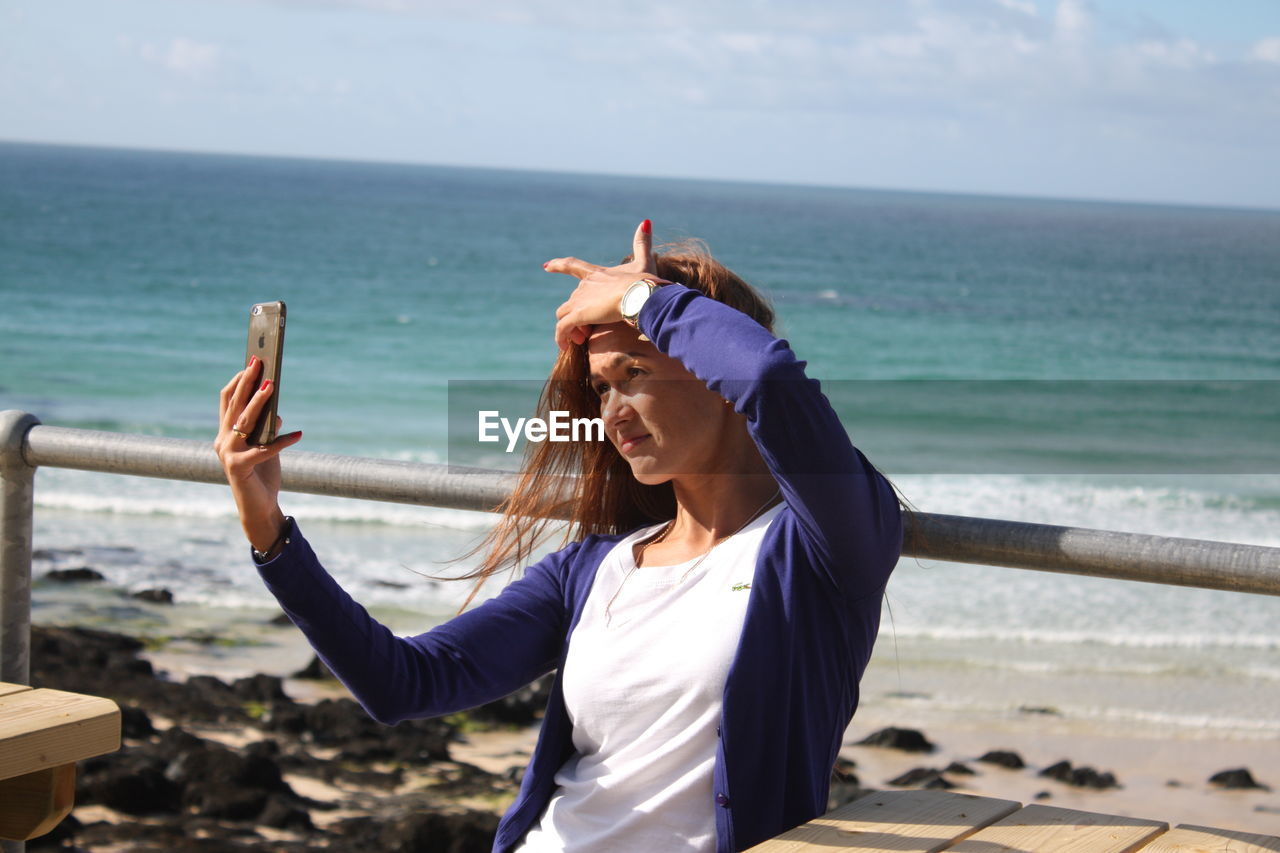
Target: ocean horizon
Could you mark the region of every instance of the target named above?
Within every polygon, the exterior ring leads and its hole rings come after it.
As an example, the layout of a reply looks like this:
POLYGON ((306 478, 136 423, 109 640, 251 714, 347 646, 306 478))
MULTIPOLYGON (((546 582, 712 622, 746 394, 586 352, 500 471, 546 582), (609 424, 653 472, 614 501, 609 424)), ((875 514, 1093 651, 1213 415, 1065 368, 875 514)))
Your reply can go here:
POLYGON ((0 139, 0 146, 63 149, 109 152, 116 151, 146 154, 248 159, 400 167, 417 167, 465 171, 522 174, 541 174, 565 177, 593 177, 622 181, 678 181, 714 185, 721 184, 880 193, 909 196, 946 197, 1016 201, 1076 203, 1199 210, 1215 210, 1251 213, 1280 213, 1280 206, 1157 200, 1132 197, 1112 198, 1093 196, 1060 196, 1030 193, 1020 194, 950 190, 943 188, 909 188, 860 184, 822 184, 757 178, 753 180, 672 174, 633 174, 611 171, 572 171, 557 169, 531 169, 490 164, 484 165, 397 159, 380 159, 242 151, 93 144, 48 140, 0 139))

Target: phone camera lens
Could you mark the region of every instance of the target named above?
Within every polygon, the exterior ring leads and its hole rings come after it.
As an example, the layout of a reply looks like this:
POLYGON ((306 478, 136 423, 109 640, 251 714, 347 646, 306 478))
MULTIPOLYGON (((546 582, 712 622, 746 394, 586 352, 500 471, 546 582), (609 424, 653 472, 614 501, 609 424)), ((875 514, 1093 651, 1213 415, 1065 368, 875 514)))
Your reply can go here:
POLYGON ((254 316, 260 315, 262 312, 261 306, 255 305, 250 312, 254 316))

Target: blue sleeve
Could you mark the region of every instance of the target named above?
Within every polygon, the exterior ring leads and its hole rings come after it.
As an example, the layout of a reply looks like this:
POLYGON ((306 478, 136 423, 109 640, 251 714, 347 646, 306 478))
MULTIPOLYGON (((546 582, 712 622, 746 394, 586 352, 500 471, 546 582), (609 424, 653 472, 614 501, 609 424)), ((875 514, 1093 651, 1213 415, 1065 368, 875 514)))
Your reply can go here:
POLYGON ((565 572, 579 544, 575 543, 527 568, 522 578, 508 585, 498 596, 421 635, 399 638, 372 617, 324 569, 296 527, 280 555, 257 567, 262 577, 291 620, 302 630, 319 656, 373 718, 388 725, 410 718, 437 716, 470 708, 503 697, 554 668, 559 660, 569 618, 565 604, 565 572))
POLYGON ((889 483, 852 444, 834 409, 785 340, 777 338, 745 314, 681 285, 668 285, 654 291, 639 314, 638 325, 661 351, 675 358, 747 418, 749 431, 802 529, 812 564, 820 567, 839 590, 852 597, 880 593, 899 557, 903 537, 899 500, 889 483))

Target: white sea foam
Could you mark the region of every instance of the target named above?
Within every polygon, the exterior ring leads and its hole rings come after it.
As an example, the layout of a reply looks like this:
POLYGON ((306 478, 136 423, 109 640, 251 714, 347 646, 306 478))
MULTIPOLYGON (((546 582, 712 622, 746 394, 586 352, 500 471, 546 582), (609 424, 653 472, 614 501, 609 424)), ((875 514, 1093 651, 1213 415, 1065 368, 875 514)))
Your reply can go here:
POLYGON ((881 623, 881 637, 891 639, 895 635, 900 640, 929 640, 944 643, 960 641, 995 646, 999 644, 1091 646, 1144 649, 1250 649, 1268 651, 1280 650, 1280 634, 1263 635, 1251 634, 1221 634, 1201 635, 1188 633, 1140 634, 1113 633, 1105 634, 1088 631, 1055 630, 1050 628, 1017 630, 989 629, 955 626, 933 626, 929 627, 881 623))
MULTIPOLYGON (((1111 484, 1078 478, 1039 479, 1015 476, 936 475, 899 477, 896 484, 919 511, 1248 543, 1280 547, 1280 505, 1253 496, 1206 487, 1194 478, 1183 478, 1180 484, 1111 484)), ((233 510, 225 488, 200 484, 52 469, 41 471, 35 494, 38 507, 122 514, 210 518, 228 516, 233 510)), ((493 522, 488 514, 412 507, 397 504, 290 495, 288 499, 322 519, 352 522, 416 525, 424 521, 424 511, 432 514, 428 521, 474 529, 493 522)), ((429 448, 388 453, 386 458, 416 462, 439 462, 439 454, 429 448)), ((1245 485, 1265 495, 1280 496, 1280 479, 1260 477, 1245 485)))
POLYGON ((1137 723, 1147 726, 1157 726, 1193 730, 1229 731, 1245 734, 1280 735, 1280 719, 1273 717, 1269 718, 1243 717, 1215 712, 1201 713, 1184 713, 1143 709, 1111 705, 1106 706, 1069 708, 1063 710, 1074 717, 1112 722, 1137 723))
POLYGON ((900 489, 919 511, 1163 535, 1247 543, 1280 547, 1280 479, 1271 474, 1227 479, 1209 476, 1149 477, 1140 482, 1123 482, 1121 478, 942 475, 917 476, 905 475, 895 479, 900 489))
MULTIPOLYGON (((162 516, 191 519, 235 518, 235 507, 228 489, 223 486, 72 471, 54 470, 43 472, 35 490, 36 508, 131 516, 162 516)), ((423 526, 468 531, 485 530, 494 523, 496 517, 489 513, 312 495, 286 494, 281 499, 293 513, 318 521, 391 525, 418 528, 423 526)))

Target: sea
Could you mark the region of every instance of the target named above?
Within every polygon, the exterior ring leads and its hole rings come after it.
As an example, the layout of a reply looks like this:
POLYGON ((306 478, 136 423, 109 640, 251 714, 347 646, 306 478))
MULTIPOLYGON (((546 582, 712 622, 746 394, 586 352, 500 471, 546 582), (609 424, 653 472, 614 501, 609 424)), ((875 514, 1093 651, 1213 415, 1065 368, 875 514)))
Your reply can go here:
MULTIPOLYGON (((544 260, 570 255, 610 264, 628 252, 636 223, 650 217, 659 243, 693 237, 773 300, 783 335, 829 392, 851 436, 918 511, 1280 546, 1280 212, 669 179, 0 143, 0 409, 24 409, 50 425, 211 441, 219 390, 242 364, 249 305, 283 299, 289 314, 280 401, 285 430, 303 428, 305 450, 424 462, 450 462, 450 391, 471 382, 540 382, 554 360, 553 313, 575 282, 543 271, 544 260)), ((1093 732, 1155 732, 1166 738, 1280 739, 1280 598, 906 558, 895 569, 863 706, 999 721, 1035 712, 1093 732)), ((141 633, 195 670, 289 672, 308 658, 296 635, 268 623, 278 610, 253 571, 226 487, 44 468, 36 474, 34 621, 141 633), (107 580, 67 586, 43 578, 50 570, 88 565, 107 580), (174 594, 171 607, 139 601, 129 594, 162 587, 174 594)), ((398 632, 419 632, 451 616, 468 587, 443 579, 475 563, 466 555, 494 521, 484 513, 287 494, 282 499, 340 582, 398 632)), ((515 469, 519 456, 496 451, 485 464, 515 469)))

